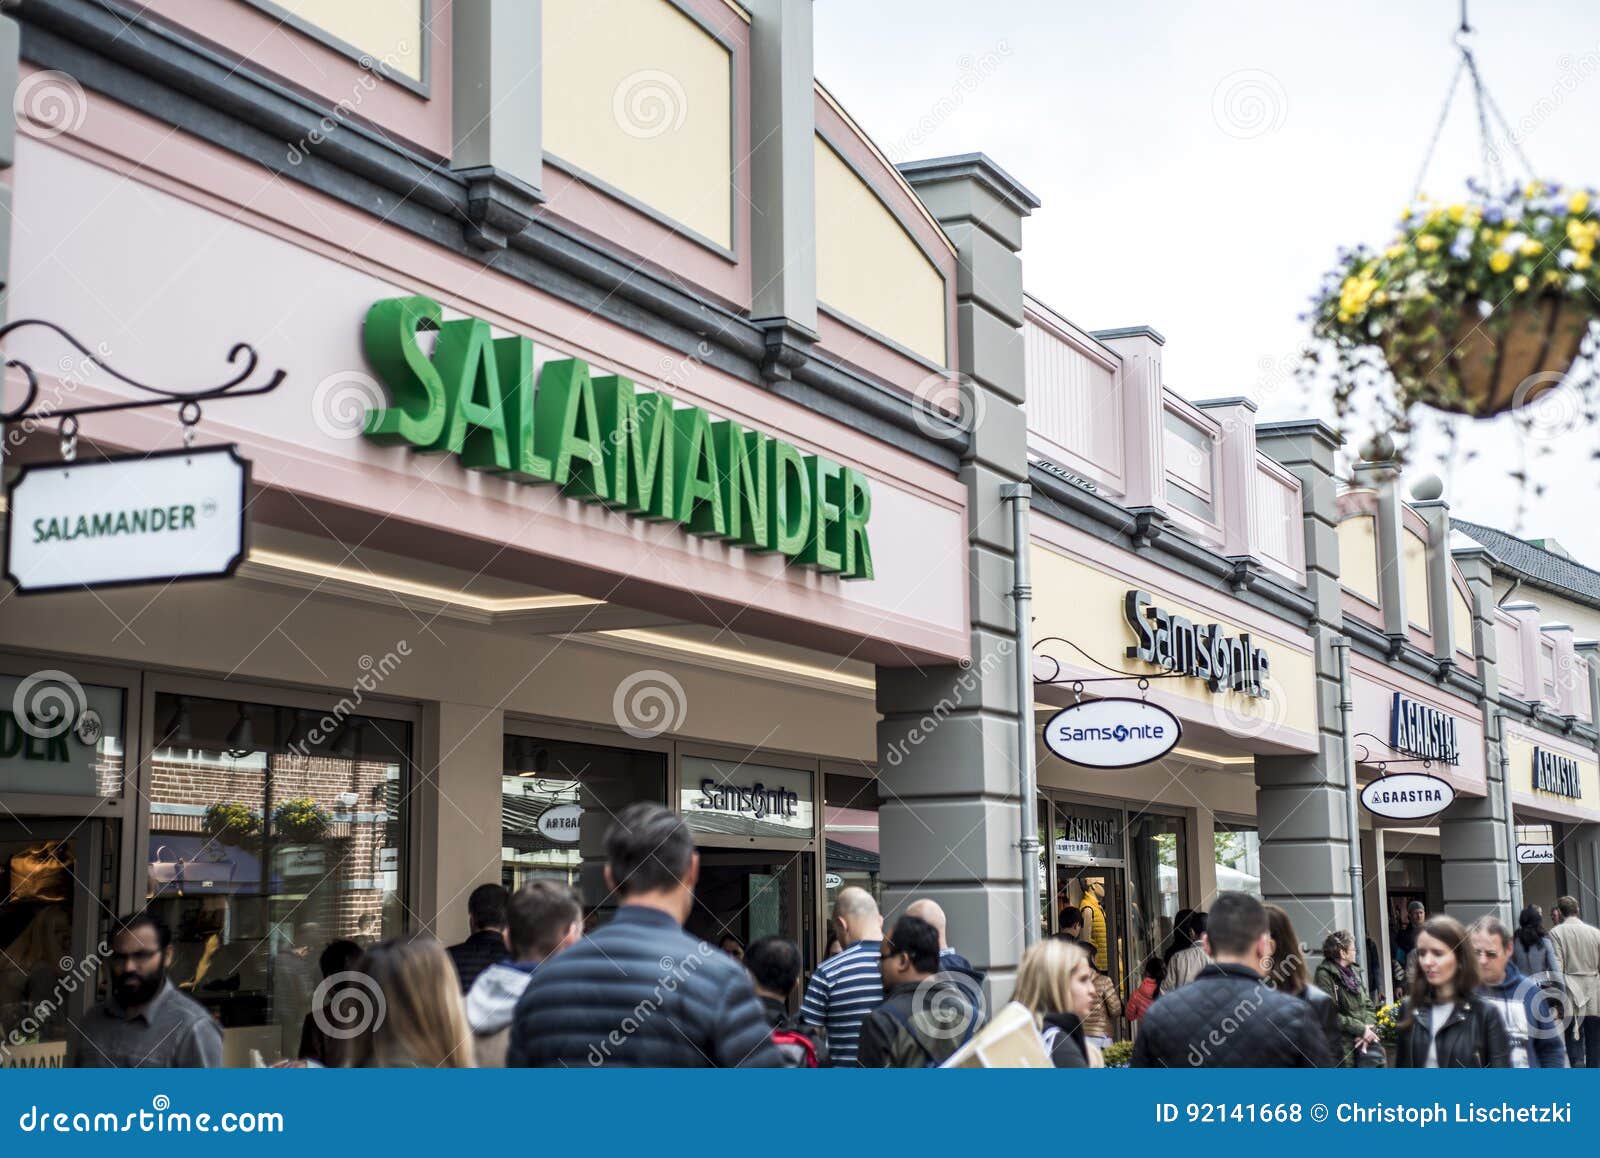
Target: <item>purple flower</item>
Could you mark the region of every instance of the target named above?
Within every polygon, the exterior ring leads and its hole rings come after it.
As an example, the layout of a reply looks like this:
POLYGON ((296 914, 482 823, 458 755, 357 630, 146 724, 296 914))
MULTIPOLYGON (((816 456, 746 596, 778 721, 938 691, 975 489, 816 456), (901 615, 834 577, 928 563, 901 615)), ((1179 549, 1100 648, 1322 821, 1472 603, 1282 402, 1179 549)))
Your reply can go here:
POLYGON ((1485 205, 1482 216, 1485 223, 1492 225, 1499 225, 1505 219, 1505 210, 1500 204, 1491 202, 1485 205))

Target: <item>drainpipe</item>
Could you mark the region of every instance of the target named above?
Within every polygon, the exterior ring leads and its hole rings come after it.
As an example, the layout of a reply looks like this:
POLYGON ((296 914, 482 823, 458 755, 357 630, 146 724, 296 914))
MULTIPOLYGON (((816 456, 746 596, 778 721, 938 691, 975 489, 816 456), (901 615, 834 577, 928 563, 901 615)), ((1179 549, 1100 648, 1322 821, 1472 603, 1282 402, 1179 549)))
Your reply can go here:
POLYGON ((1014 587, 1012 591, 1015 620, 1015 663, 1019 701, 1017 726, 1021 872, 1024 894, 1022 912, 1024 952, 1039 940, 1040 875, 1034 721, 1033 677, 1030 638, 1032 592, 1029 571, 1029 520, 1031 484, 1014 482, 1001 487, 1001 498, 1012 505, 1014 587))
POLYGON ((1517 840, 1509 757, 1507 753, 1504 714, 1496 707, 1498 728, 1497 755, 1502 775, 1502 790, 1507 842, 1508 892, 1511 907, 1509 917, 1510 924, 1514 926, 1523 907, 1520 864, 1517 859, 1517 840))
POLYGON ((1368 969, 1372 963, 1367 958, 1358 800, 1360 788, 1354 752, 1352 716, 1354 709, 1349 656, 1350 642, 1347 637, 1341 636, 1332 641, 1338 655, 1340 727, 1346 787, 1346 808, 1350 887, 1352 902, 1352 933, 1355 939, 1357 959, 1368 969))

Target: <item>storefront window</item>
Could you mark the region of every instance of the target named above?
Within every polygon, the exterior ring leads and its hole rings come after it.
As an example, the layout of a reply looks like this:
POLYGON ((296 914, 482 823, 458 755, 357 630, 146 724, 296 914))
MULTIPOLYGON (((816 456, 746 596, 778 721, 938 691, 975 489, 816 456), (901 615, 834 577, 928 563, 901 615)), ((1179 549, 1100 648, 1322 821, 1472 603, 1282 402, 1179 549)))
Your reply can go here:
POLYGON ((155 741, 151 760, 148 900, 174 930, 173 982, 220 1015, 230 1065, 295 1055, 318 975, 318 955, 334 939, 370 944, 405 930, 402 888, 407 860, 403 808, 409 785, 411 727, 402 721, 165 693, 155 696, 155 741))
POLYGON ((115 798, 123 795, 124 690, 82 683, 63 671, 46 670, 28 676, 0 675, 0 792, 115 798))
POLYGON ((624 806, 639 801, 666 802, 666 754, 513 735, 504 740, 502 782, 502 882, 511 890, 536 879, 554 880, 578 889, 587 911, 610 908, 603 877, 604 839, 614 817, 624 806))
POLYGON ((1131 900, 1130 927, 1132 984, 1142 979, 1144 962, 1151 956, 1162 954, 1171 940, 1173 925, 1178 912, 1184 906, 1187 893, 1185 827, 1182 817, 1146 813, 1129 817, 1128 828, 1131 900))
POLYGON ((1214 833, 1214 858, 1217 890, 1241 892, 1257 897, 1261 897, 1259 851, 1259 834, 1254 827, 1218 821, 1214 833))
POLYGON ((829 906, 840 889, 852 885, 865 889, 881 901, 878 818, 879 798, 877 778, 844 774, 829 773, 824 776, 826 859, 825 880, 826 899, 829 906))

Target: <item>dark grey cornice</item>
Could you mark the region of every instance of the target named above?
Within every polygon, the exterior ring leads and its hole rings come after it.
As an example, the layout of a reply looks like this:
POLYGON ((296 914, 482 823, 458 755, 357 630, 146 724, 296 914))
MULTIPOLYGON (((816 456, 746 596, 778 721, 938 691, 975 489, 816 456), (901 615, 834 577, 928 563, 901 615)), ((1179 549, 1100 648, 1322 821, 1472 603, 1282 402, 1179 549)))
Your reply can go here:
POLYGON ((1247 586, 1236 585, 1237 563, 1189 540, 1168 527, 1161 530, 1143 547, 1135 544, 1147 531, 1138 518, 1116 503, 1055 476, 1031 463, 1029 480, 1033 487, 1033 507, 1042 513, 1118 547, 1135 552, 1171 570, 1215 584, 1227 595, 1301 628, 1309 628, 1315 613, 1315 603, 1306 595, 1287 586, 1265 571, 1254 571, 1247 586))
POLYGON ((1403 674, 1432 682, 1443 690, 1460 698, 1482 703, 1485 699, 1485 688, 1481 679, 1452 664, 1443 665, 1436 657, 1406 640, 1397 654, 1393 654, 1389 637, 1381 630, 1357 619, 1344 617, 1342 629, 1357 651, 1403 674))
POLYGON ((810 354, 787 381, 769 381, 763 372, 769 348, 765 330, 727 305, 640 265, 636 257, 540 216, 507 240, 507 248, 484 250, 466 239, 481 223, 474 215, 468 177, 345 116, 328 129, 329 110, 297 90, 224 56, 192 35, 109 0, 25 0, 13 12, 21 27, 21 55, 41 67, 66 71, 86 87, 355 208, 383 217, 386 223, 481 263, 677 351, 885 441, 953 473, 970 442, 970 433, 944 416, 919 407, 914 398, 847 366, 810 354), (291 147, 302 157, 291 164, 291 147))
POLYGON ((976 152, 966 154, 905 162, 896 167, 908 182, 918 184, 961 179, 976 180, 1021 216, 1026 216, 1041 205, 1040 200, 1019 181, 985 154, 976 152))

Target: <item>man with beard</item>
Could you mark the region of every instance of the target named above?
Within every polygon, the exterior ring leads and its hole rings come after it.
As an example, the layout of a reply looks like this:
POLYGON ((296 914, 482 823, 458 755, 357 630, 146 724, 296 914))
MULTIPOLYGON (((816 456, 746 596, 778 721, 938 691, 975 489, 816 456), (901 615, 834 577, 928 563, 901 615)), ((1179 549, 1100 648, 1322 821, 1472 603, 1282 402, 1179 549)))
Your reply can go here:
POLYGON ((223 1055, 221 1030, 204 1007, 176 989, 166 974, 173 955, 170 930, 155 914, 145 911, 121 918, 113 925, 109 940, 110 995, 106 1001, 96 1004, 74 1028, 69 1041, 67 1066, 83 1068, 126 1068, 221 1067, 223 1055))

